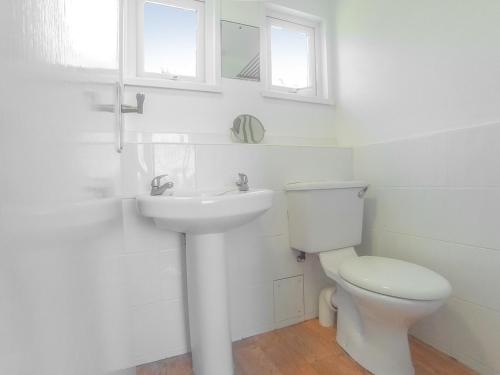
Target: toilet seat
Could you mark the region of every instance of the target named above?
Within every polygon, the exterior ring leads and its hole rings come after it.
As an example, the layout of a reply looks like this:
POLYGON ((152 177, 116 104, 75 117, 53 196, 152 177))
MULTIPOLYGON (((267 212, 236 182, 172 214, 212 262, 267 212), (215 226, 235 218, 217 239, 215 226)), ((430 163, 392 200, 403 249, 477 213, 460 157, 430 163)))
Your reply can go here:
POLYGON ((390 258, 371 256, 363 256, 348 259, 342 263, 339 269, 339 275, 344 281, 366 290, 380 294, 400 298, 418 300, 439 300, 448 297, 451 291, 451 287, 448 281, 437 273, 426 268, 412 263, 390 258))

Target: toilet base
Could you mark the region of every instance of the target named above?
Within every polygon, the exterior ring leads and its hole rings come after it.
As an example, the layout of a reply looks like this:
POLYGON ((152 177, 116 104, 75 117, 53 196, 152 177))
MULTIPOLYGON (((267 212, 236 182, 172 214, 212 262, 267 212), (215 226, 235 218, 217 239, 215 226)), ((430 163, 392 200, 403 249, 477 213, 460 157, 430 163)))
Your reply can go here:
POLYGON ((366 369, 376 375, 414 375, 415 373, 411 357, 408 338, 408 328, 418 320, 434 311, 442 305, 443 301, 421 301, 407 300, 385 296, 364 290, 348 283, 341 283, 332 299, 332 303, 337 307, 338 311, 336 340, 341 347, 357 362, 366 369))
POLYGON ((358 363, 363 367, 376 375, 414 375, 415 371, 411 359, 407 335, 407 331, 392 332, 389 336, 387 330, 384 333, 386 340, 381 340, 377 333, 365 334, 364 340, 357 342, 347 339, 345 334, 342 333, 342 329, 338 329, 341 333, 337 333, 337 343, 358 363))

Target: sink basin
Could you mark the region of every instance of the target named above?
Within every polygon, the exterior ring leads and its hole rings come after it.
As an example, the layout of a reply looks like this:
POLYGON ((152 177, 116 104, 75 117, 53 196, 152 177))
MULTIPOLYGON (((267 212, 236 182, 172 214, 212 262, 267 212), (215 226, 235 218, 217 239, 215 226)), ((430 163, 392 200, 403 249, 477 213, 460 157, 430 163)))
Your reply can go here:
POLYGON ((190 340, 194 373, 204 375, 234 375, 229 313, 228 293, 226 269, 226 256, 224 240, 224 232, 249 222, 262 214, 271 207, 273 192, 269 190, 251 190, 244 193, 234 189, 184 193, 175 191, 172 195, 153 196, 143 195, 136 198, 138 211, 144 216, 153 218, 158 227, 186 234, 186 266, 190 340))
POLYGON ((264 190, 252 190, 245 192, 234 190, 227 191, 219 190, 185 193, 175 193, 171 195, 152 196, 146 195, 137 197, 137 206, 140 213, 144 216, 153 218, 159 227, 173 231, 184 233, 220 233, 242 225, 254 219, 271 207, 273 191, 264 190))

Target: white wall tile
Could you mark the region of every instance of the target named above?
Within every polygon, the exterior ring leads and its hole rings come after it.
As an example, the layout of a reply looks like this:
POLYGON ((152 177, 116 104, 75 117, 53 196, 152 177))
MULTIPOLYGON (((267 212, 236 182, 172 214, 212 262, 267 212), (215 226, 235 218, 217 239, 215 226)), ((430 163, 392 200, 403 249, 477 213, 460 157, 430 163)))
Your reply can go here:
POLYGON ((229 232, 226 236, 226 246, 228 257, 229 274, 231 278, 238 278, 239 282, 245 285, 252 285, 264 282, 292 276, 300 275, 304 273, 304 268, 303 264, 296 261, 297 252, 293 251, 289 246, 288 236, 261 236, 257 231, 250 231, 243 227, 243 229, 229 232))
POLYGON ((284 235, 288 236, 288 223, 287 210, 288 206, 287 204, 286 193, 282 191, 275 191, 273 196, 273 200, 272 207, 265 213, 261 217, 257 219, 260 230, 262 235, 267 235, 271 236, 276 235, 284 235))
POLYGON ((447 276, 453 287, 453 294, 461 299, 498 311, 500 311, 500 293, 498 293, 498 287, 500 264, 500 251, 467 246, 456 244, 448 244, 447 261, 447 276))
POLYGON ((448 302, 436 312, 418 322, 410 329, 410 333, 416 337, 434 347, 438 348, 442 351, 452 356, 453 351, 451 345, 452 345, 453 325, 451 324, 450 317, 452 311, 449 306, 450 302, 448 302))
POLYGON ((266 146, 248 145, 196 145, 196 172, 197 187, 203 189, 227 187, 235 188, 235 182, 240 172, 248 175, 250 188, 271 188, 264 180, 266 161, 264 155, 266 146))
POLYGON ((500 358, 499 354, 500 342, 500 313, 480 306, 456 299, 453 299, 450 303, 450 307, 453 311, 452 318, 452 353, 463 353, 475 360, 481 363, 485 363, 497 371, 500 371, 500 358))
POLYGON ((500 235, 495 224, 495 218, 500 207, 500 189, 462 188, 391 188, 378 190, 376 213, 376 223, 392 231, 411 234, 453 242, 488 248, 500 249, 500 235))
POLYGON ((500 127, 497 123, 496 125, 485 126, 474 129, 470 129, 469 132, 478 132, 480 141, 477 143, 478 147, 472 151, 476 164, 475 172, 473 181, 479 186, 493 186, 500 187, 500 173, 498 168, 499 164, 499 160, 498 155, 500 147, 500 127))
POLYGON ((184 353, 188 350, 189 344, 188 334, 186 330, 186 317, 184 300, 173 300, 171 301, 161 301, 149 304, 137 306, 132 309, 133 322, 132 326, 134 341, 134 355, 137 363, 146 363, 184 353))
POLYGON ((154 223, 153 219, 142 217, 137 211, 135 199, 123 199, 123 212, 124 240, 125 252, 140 252, 155 251, 167 249, 178 249, 184 247, 184 239, 182 235, 174 232, 170 232, 156 227, 154 223))
POLYGON ((338 180, 348 180, 352 179, 352 153, 351 149, 331 148, 297 147, 278 147, 274 146, 268 148, 266 156, 268 173, 267 177, 275 190, 282 190, 286 183, 299 181, 338 180))
POLYGON ((479 143, 481 138, 478 132, 460 131, 456 132, 450 132, 447 138, 446 149, 446 186, 478 186, 479 180, 476 172, 480 166, 476 164, 478 160, 479 143))
POLYGON ((240 293, 242 293, 241 304, 242 323, 241 332, 242 337, 249 337, 264 332, 272 330, 274 326, 273 319, 273 286, 271 281, 264 283, 242 288, 240 293))
POLYGON ((498 271, 500 267, 500 251, 474 247, 430 239, 385 231, 380 234, 380 245, 376 253, 378 255, 391 257, 416 263, 431 269, 445 276, 450 282, 453 287, 452 294, 461 299, 500 311, 500 296, 496 291, 496 286, 498 282, 498 271))
MULTIPOLYGON (((399 150, 407 155, 408 163, 403 170, 403 176, 408 176, 407 181, 409 186, 432 186, 436 187, 444 185, 446 180, 446 152, 447 138, 443 135, 436 135, 432 137, 424 137, 413 140, 409 140, 406 144, 407 148, 399 150)), ((398 181, 396 186, 402 186, 402 181, 398 181)), ((390 157, 395 155, 393 153, 390 157)))
POLYGON ((245 303, 246 299, 246 295, 241 291, 245 288, 245 283, 242 283, 237 276, 234 268, 229 267, 229 278, 230 282, 228 286, 229 298, 230 321, 232 341, 236 341, 241 339, 245 336, 242 334, 246 331, 245 327, 247 319, 245 303))
POLYGON ((233 341, 234 341, 274 329, 273 316, 274 310, 273 305, 274 301, 272 281, 270 281, 249 286, 241 283, 237 279, 229 285, 230 293, 231 332, 233 341))
POLYGON ((158 269, 159 253, 157 252, 148 252, 146 253, 134 253, 125 255, 122 257, 125 268, 127 289, 129 296, 130 305, 138 305, 150 303, 160 299, 160 281, 158 269))
POLYGON ((246 173, 249 178, 250 186, 257 188, 269 188, 275 190, 283 190, 284 185, 289 182, 334 179, 348 180, 352 178, 352 151, 348 149, 324 147, 263 146, 259 145, 225 145, 221 146, 199 145, 196 148, 196 160, 197 180, 199 188, 211 188, 225 186, 233 186, 239 172, 246 173))
POLYGON ((378 236, 379 243, 377 248, 376 255, 389 257, 404 260, 410 262, 416 263, 429 268, 441 274, 445 277, 449 277, 449 270, 450 244, 445 242, 404 234, 387 231, 382 231, 378 236))
POLYGON ((500 173, 496 172, 498 165, 498 150, 500 146, 500 128, 498 124, 458 130, 422 137, 365 146, 354 149, 354 166, 356 176, 364 176, 373 184, 380 186, 391 186, 395 187, 410 186, 441 186, 485 187, 500 186, 500 173))
POLYGON ((237 257, 235 264, 235 269, 230 270, 230 275, 238 278, 243 285, 254 285, 265 281, 272 280, 272 269, 271 255, 267 250, 265 243, 265 238, 253 232, 239 231, 237 236, 233 233, 227 235, 227 242, 226 240, 227 251, 232 252, 229 257, 237 257))
POLYGON ((166 180, 170 179, 170 181, 174 182, 174 189, 193 190, 196 188, 195 166, 195 147, 190 145, 156 144, 154 146, 154 175, 168 174, 170 176, 166 180))
POLYGON ((498 152, 500 145, 500 126, 496 125, 490 125, 460 130, 448 133, 447 151, 446 158, 447 167, 446 176, 446 185, 451 186, 468 186, 473 187, 496 186, 500 186, 500 174, 497 172, 498 168, 498 152))
POLYGON ((158 258, 160 295, 162 299, 170 300, 171 299, 187 298, 185 263, 185 248, 169 250, 159 252, 158 258))
POLYGON ((128 197, 132 197, 139 194, 147 194, 150 189, 150 183, 153 177, 153 144, 131 144, 126 144, 121 154, 121 166, 122 194, 128 197))
POLYGON ((265 251, 267 256, 267 260, 272 266, 270 278, 273 280, 282 279, 298 275, 303 275, 304 271, 304 263, 296 260, 298 253, 290 248, 288 236, 279 235, 281 236, 271 236, 265 238, 265 251))

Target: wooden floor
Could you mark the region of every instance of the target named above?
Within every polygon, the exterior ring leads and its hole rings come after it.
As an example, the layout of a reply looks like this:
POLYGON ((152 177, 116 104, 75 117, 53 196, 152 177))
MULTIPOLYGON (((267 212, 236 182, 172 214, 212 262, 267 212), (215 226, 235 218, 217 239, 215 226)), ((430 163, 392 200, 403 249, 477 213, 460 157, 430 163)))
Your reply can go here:
MULTIPOLYGON (((321 327, 316 319, 242 340, 234 343, 235 375, 366 375, 371 374, 358 365, 342 350, 335 340, 335 330, 321 327)), ((415 339, 411 339, 411 347, 413 360, 417 375, 468 375, 477 374, 450 357, 415 339)), ((137 367, 137 375, 193 375, 190 356, 188 354, 137 367)))

